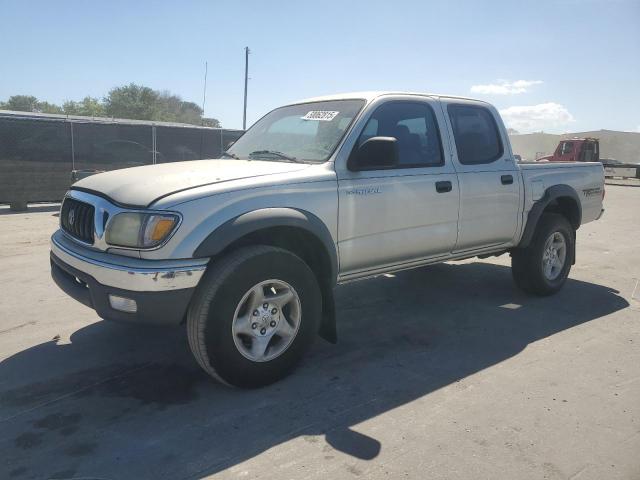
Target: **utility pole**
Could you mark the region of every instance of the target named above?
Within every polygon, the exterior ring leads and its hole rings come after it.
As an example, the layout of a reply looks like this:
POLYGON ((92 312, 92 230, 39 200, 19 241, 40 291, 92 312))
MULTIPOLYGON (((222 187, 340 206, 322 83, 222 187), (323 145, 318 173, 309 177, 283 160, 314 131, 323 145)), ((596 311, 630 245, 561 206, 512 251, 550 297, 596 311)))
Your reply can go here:
POLYGON ((248 58, 250 51, 249 47, 245 47, 245 66, 244 89, 244 98, 243 121, 243 130, 246 130, 246 122, 247 102, 247 98, 248 76, 248 58))

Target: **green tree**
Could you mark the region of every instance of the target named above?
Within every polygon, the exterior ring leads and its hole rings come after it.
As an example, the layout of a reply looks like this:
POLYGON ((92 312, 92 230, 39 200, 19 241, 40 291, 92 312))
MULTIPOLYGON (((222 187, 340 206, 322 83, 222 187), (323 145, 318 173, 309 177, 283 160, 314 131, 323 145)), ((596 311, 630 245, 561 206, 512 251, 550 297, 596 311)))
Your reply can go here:
POLYGON ((28 112, 33 112, 37 111, 38 100, 35 96, 21 95, 15 95, 10 97, 7 101, 3 103, 3 109, 10 110, 28 112))
POLYGON ((133 83, 124 86, 113 88, 102 101, 94 97, 86 96, 82 101, 65 101, 62 107, 52 103, 39 101, 35 96, 17 95, 11 97, 5 102, 0 104, 0 109, 34 112, 53 113, 62 113, 70 115, 91 116, 107 116, 119 118, 173 122, 207 126, 221 128, 220 122, 214 118, 204 118, 202 109, 194 102, 185 101, 179 96, 166 91, 156 91, 148 87, 133 83))
MULTIPOLYGON (((165 121, 183 123, 198 125, 205 125, 205 120, 203 117, 203 112, 200 106, 193 102, 184 101, 180 96, 174 95, 167 91, 158 92, 158 98, 155 115, 153 119, 159 121, 165 121)), ((210 119, 206 126, 221 125, 217 119, 210 119)))
POLYGON ((203 117, 202 120, 202 125, 204 126, 216 128, 221 128, 221 124, 219 120, 215 118, 203 117))
POLYGON ((35 96, 25 95, 15 95, 10 97, 7 101, 1 104, 2 109, 27 112, 48 113, 53 113, 57 114, 62 113, 62 109, 57 105, 48 102, 40 101, 35 96))
POLYGON ((154 114, 154 120, 184 123, 198 124, 202 115, 202 110, 195 103, 183 101, 181 97, 174 95, 167 91, 158 92, 158 97, 154 114))
POLYGON ((182 123, 194 124, 197 125, 201 123, 202 119, 203 112, 201 108, 196 104, 192 102, 187 102, 180 99, 180 103, 175 114, 176 119, 175 121, 182 123))
POLYGON ((144 120, 153 120, 154 114, 159 94, 150 88, 131 83, 125 86, 113 88, 104 100, 105 110, 108 116, 119 118, 137 119, 144 120))
POLYGON ((87 95, 84 99, 78 102, 74 101, 65 101, 62 107, 64 113, 68 115, 90 116, 101 117, 106 115, 105 107, 99 99, 87 95))
POLYGON ((60 106, 44 101, 46 102, 38 102, 36 106, 36 110, 34 111, 41 113, 62 114, 63 110, 60 106))

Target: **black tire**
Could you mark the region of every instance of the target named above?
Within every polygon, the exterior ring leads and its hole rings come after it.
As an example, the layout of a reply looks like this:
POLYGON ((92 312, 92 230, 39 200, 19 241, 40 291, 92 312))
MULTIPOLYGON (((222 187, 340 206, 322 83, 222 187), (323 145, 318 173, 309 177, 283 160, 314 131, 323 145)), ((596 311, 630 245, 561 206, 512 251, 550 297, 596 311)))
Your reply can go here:
POLYGON ((314 340, 320 324, 322 308, 321 293, 315 276, 306 263, 289 251, 267 246, 248 246, 231 252, 209 268, 197 288, 187 314, 187 324, 189 345, 196 360, 207 373, 222 383, 239 387, 254 388, 270 384, 288 375, 297 365, 314 340), (254 285, 269 279, 279 279, 293 286, 299 298, 301 314, 299 327, 292 342, 284 352, 272 360, 261 362, 255 362, 245 357, 235 345, 232 332, 232 324, 235 311, 242 298, 254 285))
POLYGON ((540 219, 530 244, 527 248, 514 250, 512 254, 512 275, 517 286, 525 292, 543 296, 551 295, 559 291, 565 283, 570 271, 575 255, 575 231, 567 219, 560 214, 544 213, 540 219), (564 238, 566 245, 566 252, 564 264, 557 277, 551 280, 546 277, 543 270, 543 258, 546 240, 555 232, 560 233, 564 238))

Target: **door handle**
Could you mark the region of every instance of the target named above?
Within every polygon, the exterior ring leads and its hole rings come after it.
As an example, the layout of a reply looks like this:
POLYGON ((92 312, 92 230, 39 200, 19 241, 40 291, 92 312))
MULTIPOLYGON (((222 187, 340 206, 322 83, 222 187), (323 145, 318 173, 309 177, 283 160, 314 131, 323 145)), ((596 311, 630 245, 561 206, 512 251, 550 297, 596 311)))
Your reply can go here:
POLYGON ((501 178, 501 183, 504 185, 508 185, 513 184, 513 176, 511 175, 502 175, 501 178))
POLYGON ((450 192, 452 189, 452 185, 451 181, 437 181, 435 184, 437 193, 441 193, 450 192))

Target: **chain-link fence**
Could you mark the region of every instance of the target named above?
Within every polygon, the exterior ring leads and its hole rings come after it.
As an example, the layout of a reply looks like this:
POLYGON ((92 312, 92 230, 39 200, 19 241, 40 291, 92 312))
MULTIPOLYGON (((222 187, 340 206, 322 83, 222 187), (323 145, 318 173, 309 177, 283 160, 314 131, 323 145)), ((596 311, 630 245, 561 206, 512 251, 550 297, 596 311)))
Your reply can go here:
POLYGON ((224 150, 244 132, 240 130, 218 129, 169 123, 59 116, 0 111, 0 203, 9 203, 15 208, 24 208, 27 202, 56 201, 60 200, 72 182, 72 177, 80 177, 88 172, 101 171, 158 163, 219 157, 224 150))

